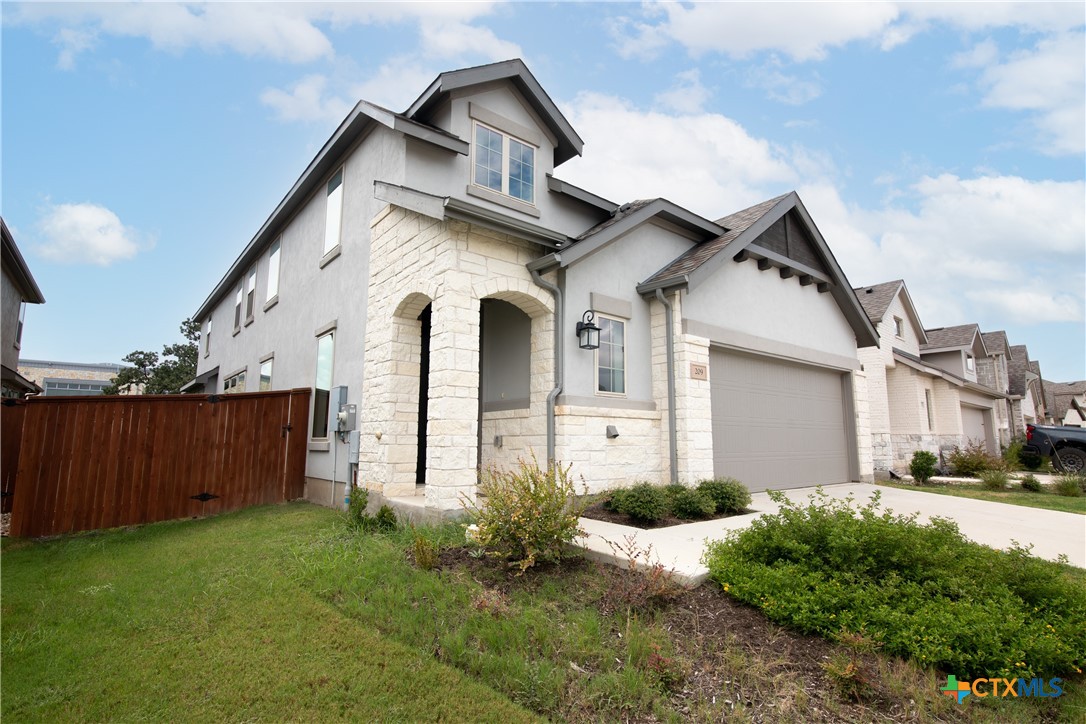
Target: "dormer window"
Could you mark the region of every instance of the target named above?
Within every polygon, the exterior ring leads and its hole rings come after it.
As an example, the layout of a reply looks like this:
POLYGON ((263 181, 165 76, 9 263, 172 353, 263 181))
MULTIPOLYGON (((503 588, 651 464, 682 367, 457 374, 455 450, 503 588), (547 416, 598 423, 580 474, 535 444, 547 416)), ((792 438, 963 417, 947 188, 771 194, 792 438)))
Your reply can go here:
POLYGON ((480 123, 476 122, 474 147, 473 184, 528 203, 534 203, 535 147, 525 142, 480 123))
POLYGON ((973 355, 967 353, 965 363, 967 371, 971 372, 975 372, 975 361, 973 355))
POLYGON ((904 338, 904 324, 902 318, 894 317, 894 324, 895 334, 897 338, 904 338))

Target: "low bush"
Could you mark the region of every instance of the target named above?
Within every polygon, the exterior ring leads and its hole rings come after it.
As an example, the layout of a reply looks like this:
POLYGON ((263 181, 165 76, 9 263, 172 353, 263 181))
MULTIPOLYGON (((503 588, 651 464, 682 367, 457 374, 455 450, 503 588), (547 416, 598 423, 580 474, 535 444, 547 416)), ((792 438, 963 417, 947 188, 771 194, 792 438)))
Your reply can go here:
POLYGON ((580 534, 578 521, 583 505, 577 502, 575 486, 569 474, 570 466, 563 467, 557 464, 541 469, 533 456, 530 461, 520 460, 518 470, 512 471, 491 468, 482 472, 479 488, 483 502, 481 507, 469 501, 465 505, 475 517, 477 542, 490 554, 504 559, 524 571, 538 563, 560 561, 567 553, 566 546, 580 534))
POLYGON ((614 490, 611 496, 610 505, 613 510, 625 514, 638 521, 649 523, 658 521, 668 514, 669 506, 668 495, 663 488, 646 483, 639 483, 629 488, 614 490))
POLYGON ((777 514, 761 516, 748 527, 708 546, 704 557, 712 579, 740 600, 760 608, 772 621, 832 639, 860 631, 884 651, 967 679, 979 676, 1015 678, 1061 676, 1081 670, 1086 663, 1086 602, 1083 571, 1032 557, 1026 548, 1000 552, 966 540, 951 521, 936 519, 927 524, 918 524, 916 515, 898 516, 879 510, 879 493, 866 506, 854 507, 852 498, 838 502, 819 492, 805 506, 777 493, 770 494, 781 507, 777 514))
POLYGON ((918 450, 913 453, 909 468, 910 473, 917 484, 924 485, 936 474, 938 459, 936 455, 928 451, 918 450))
POLYGON ((1009 481, 1009 476, 1007 472, 1003 470, 986 470, 979 473, 979 477, 985 489, 992 490, 1002 490, 1006 488, 1009 481))
POLYGON ((1031 474, 1026 474, 1021 481, 1021 487, 1025 490, 1032 492, 1039 493, 1043 491, 1043 487, 1037 478, 1031 474))
POLYGON ((679 489, 672 492, 670 496, 670 504, 671 512, 677 517, 684 520, 688 520, 704 518, 711 516, 716 512, 716 502, 705 493, 698 489, 679 485, 679 489))
POLYGON ((385 532, 395 531, 398 527, 399 523, 396 514, 390 506, 386 505, 382 505, 373 519, 375 528, 380 531, 385 532))
POLYGON ((1083 493, 1086 486, 1086 479, 1082 476, 1071 474, 1064 474, 1057 477, 1053 488, 1055 493, 1062 496, 1069 497, 1080 497, 1083 493))
POLYGON ((349 493, 347 514, 348 520, 351 526, 357 528, 363 526, 368 517, 366 511, 368 503, 368 492, 365 488, 353 487, 349 493))
POLYGON ((414 557, 415 564, 422 570, 433 570, 438 564, 438 551, 437 547, 433 542, 418 531, 414 531, 413 544, 412 548, 414 557))
POLYGON ((985 445, 980 442, 972 442, 963 447, 955 447, 948 457, 948 463, 951 473, 956 476, 965 477, 976 477, 982 472, 988 470, 999 470, 1005 468, 1002 459, 991 456, 988 452, 985 445))
POLYGON ((719 514, 734 514, 742 512, 751 503, 751 496, 747 487, 737 480, 730 478, 717 478, 699 482, 697 488, 713 500, 715 505, 715 512, 719 514))
POLYGON ((1008 445, 1004 451, 1002 458, 1006 465, 1011 469, 1023 468, 1030 471, 1036 471, 1040 469, 1044 461, 1042 457, 1034 453, 1029 453, 1024 450, 1025 440, 1023 436, 1016 436, 1008 445))

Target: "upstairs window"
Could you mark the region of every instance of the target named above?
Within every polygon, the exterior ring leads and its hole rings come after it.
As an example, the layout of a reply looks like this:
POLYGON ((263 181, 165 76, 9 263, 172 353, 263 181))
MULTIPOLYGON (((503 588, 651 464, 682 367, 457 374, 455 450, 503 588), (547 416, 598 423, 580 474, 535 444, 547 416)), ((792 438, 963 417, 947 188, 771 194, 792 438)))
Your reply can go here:
POLYGON ((331 251, 340 243, 343 199, 343 168, 334 173, 327 185, 326 229, 323 253, 327 254, 331 251))
POLYGON ((975 372, 975 362, 974 358, 971 354, 967 354, 965 364, 967 371, 971 372, 975 372))
POLYGON ((902 318, 894 317, 894 324, 895 334, 897 338, 904 338, 904 326, 902 318))
POLYGON ((275 241, 270 248, 269 255, 266 302, 270 301, 277 296, 278 291, 281 243, 281 238, 275 241))
POLYGON ((234 332, 236 333, 240 331, 242 318, 242 307, 244 294, 243 289, 240 285, 236 292, 235 298, 234 321, 234 332))
POLYGON ((534 203, 534 161, 535 147, 476 122, 474 153, 473 183, 528 203, 534 203))
POLYGON ((14 345, 17 348, 21 348, 21 342, 24 326, 26 306, 26 302, 20 302, 18 321, 14 345))
POLYGON ((204 353, 205 357, 210 354, 211 340, 212 328, 212 324, 213 320, 209 317, 207 325, 204 341, 204 353))
POLYGON ((625 322, 596 314, 596 321, 600 328, 600 336, 599 347, 596 352, 598 386, 597 391, 603 394, 625 395, 626 391, 625 386, 625 322))
POLYGON ((256 266, 254 266, 249 271, 246 282, 246 323, 253 321, 255 308, 256 266))

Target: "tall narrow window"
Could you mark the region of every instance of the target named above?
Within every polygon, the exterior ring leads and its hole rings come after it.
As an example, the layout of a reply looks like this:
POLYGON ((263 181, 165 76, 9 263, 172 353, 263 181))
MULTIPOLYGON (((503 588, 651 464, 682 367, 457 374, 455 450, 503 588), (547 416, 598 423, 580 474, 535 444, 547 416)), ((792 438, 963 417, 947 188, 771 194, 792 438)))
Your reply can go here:
POLYGON ((967 353, 966 358, 966 363, 965 361, 966 370, 970 372, 975 372, 975 361, 973 355, 967 353))
POLYGON ((898 317, 894 317, 895 336, 899 338, 903 338, 904 334, 904 327, 903 320, 898 317))
POLYGON ((531 203, 534 198, 534 149, 529 146, 514 139, 509 138, 509 196, 531 203))
POLYGON ((269 255, 266 302, 271 300, 277 296, 278 291, 281 243, 281 238, 274 241, 270 248, 269 255))
POLYGON ((16 348, 21 348, 21 342, 24 326, 26 306, 26 302, 21 302, 20 304, 18 321, 15 340, 14 344, 16 348))
POLYGON ((246 323, 250 322, 254 319, 255 303, 256 269, 254 265, 248 272, 246 284, 246 323))
POLYGON ((332 383, 334 346, 334 330, 317 338, 317 357, 314 388, 315 388, 311 437, 315 439, 328 438, 328 408, 332 383))
POLYGON ((243 289, 240 285, 236 292, 235 300, 234 321, 234 331, 236 332, 240 330, 242 317, 243 289))
POLYGON ((342 194, 343 170, 339 169, 332 177, 327 185, 326 235, 323 250, 325 254, 332 250, 340 241, 343 199, 342 194))
POLYGON ((613 394, 625 394, 625 353, 624 322, 614 319, 597 315, 596 319, 600 327, 600 340, 599 347, 596 353, 598 380, 597 392, 613 394))
POLYGON ((205 357, 209 355, 210 351, 211 344, 212 324, 213 320, 209 317, 207 324, 206 334, 204 342, 204 351, 205 357))
POLYGON ((272 374, 273 359, 268 359, 260 363, 259 376, 259 391, 270 391, 272 388, 271 384, 272 374))
POLYGON ((934 431, 934 419, 933 400, 932 391, 928 389, 925 389, 925 397, 927 412, 927 418, 929 431, 934 431))
POLYGON ((493 190, 502 191, 503 149, 503 136, 496 132, 482 125, 477 125, 476 130, 475 183, 493 190))

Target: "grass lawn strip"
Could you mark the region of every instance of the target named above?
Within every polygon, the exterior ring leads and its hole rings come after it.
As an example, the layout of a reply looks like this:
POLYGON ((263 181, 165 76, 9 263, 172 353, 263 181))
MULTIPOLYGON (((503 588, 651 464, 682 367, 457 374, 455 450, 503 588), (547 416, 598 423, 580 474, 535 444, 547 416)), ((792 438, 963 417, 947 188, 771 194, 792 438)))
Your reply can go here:
POLYGON ((290 548, 335 521, 337 514, 319 507, 301 504, 251 510, 215 519, 163 524, 36 543, 5 541, 2 574, 3 598, 3 719, 13 721, 98 720, 135 719, 213 721, 238 720, 472 720, 529 721, 533 716, 501 695, 452 668, 341 615, 299 585, 290 548))
POLYGON ((923 486, 912 484, 879 481, 878 485, 900 489, 982 500, 1086 515, 1086 497, 1068 497, 1057 495, 1047 490, 1041 493, 1031 492, 1020 488, 1018 481, 1012 481, 1008 490, 986 490, 981 483, 963 483, 947 484, 930 482, 923 486))

